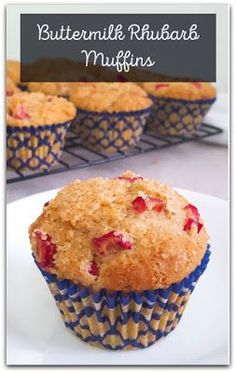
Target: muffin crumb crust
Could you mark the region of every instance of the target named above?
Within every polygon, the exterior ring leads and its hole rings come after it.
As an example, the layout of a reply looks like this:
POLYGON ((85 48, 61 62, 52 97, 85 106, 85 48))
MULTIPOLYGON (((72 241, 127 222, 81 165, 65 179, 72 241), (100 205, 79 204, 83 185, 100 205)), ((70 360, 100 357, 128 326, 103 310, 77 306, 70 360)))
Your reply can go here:
POLYGON ((149 83, 142 83, 141 85, 146 92, 151 95, 162 98, 167 98, 189 100, 203 100, 212 99, 216 97, 216 90, 214 86, 210 83, 206 82, 173 82, 157 83, 151 82, 149 83))
POLYGON ((112 179, 106 178, 96 178, 84 180, 76 180, 62 189, 54 199, 45 204, 42 213, 29 229, 30 238, 34 255, 39 263, 46 260, 39 251, 42 244, 38 242, 39 232, 48 242, 54 261, 43 267, 47 271, 57 275, 57 277, 97 289, 119 290, 126 291, 165 288, 171 284, 179 281, 192 272, 200 262, 206 250, 208 235, 196 207, 192 205, 183 197, 171 188, 156 181, 144 179, 127 170, 121 177, 112 179), (133 207, 133 201, 139 196, 152 196, 154 200, 149 207, 137 212, 133 207), (188 230, 184 228, 190 216, 193 221, 188 230), (162 201, 161 206, 156 209, 156 201, 162 201), (200 230, 198 224, 202 225, 200 230))
POLYGON ((64 123, 74 118, 76 113, 74 105, 66 99, 54 96, 49 96, 39 93, 20 92, 8 97, 7 98, 7 126, 17 126, 21 127, 26 126, 34 126, 56 124, 64 123))
POLYGON ((70 100, 79 108, 85 110, 101 112, 123 112, 140 110, 148 108, 152 105, 152 101, 144 90, 136 84, 132 83, 79 83, 70 89, 70 100))

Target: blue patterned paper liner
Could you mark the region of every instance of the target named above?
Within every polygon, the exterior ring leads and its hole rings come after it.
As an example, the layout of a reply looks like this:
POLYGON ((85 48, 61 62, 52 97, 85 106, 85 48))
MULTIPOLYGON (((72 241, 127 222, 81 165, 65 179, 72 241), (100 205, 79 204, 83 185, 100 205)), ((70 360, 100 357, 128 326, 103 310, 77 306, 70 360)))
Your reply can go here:
POLYGON ((37 265, 45 279, 55 300, 61 314, 66 327, 70 329, 80 338, 85 342, 100 347, 112 350, 143 348, 147 347, 169 334, 175 328, 181 317, 189 297, 193 290, 198 280, 205 270, 209 261, 210 253, 210 246, 209 243, 201 262, 192 273, 181 281, 172 285, 165 289, 149 290, 138 292, 133 291, 129 293, 125 293, 121 291, 110 292, 104 289, 98 292, 93 292, 90 288, 81 286, 73 283, 69 280, 60 280, 54 275, 43 270, 37 265))
POLYGON ((214 102, 215 102, 216 98, 201 100, 188 100, 180 99, 164 98, 160 97, 150 96, 153 102, 152 112, 147 123, 147 129, 156 132, 160 133, 162 135, 172 135, 176 136, 180 135, 184 135, 193 133, 200 128, 204 118, 214 102))
POLYGON ((143 132, 145 126, 148 118, 151 112, 151 105, 150 107, 142 110, 123 112, 115 112, 111 113, 107 112, 99 112, 83 110, 78 108, 77 111, 77 117, 72 123, 71 129, 77 133, 82 144, 87 147, 90 148, 107 153, 113 153, 121 151, 123 152, 128 150, 128 149, 137 145, 143 132))
POLYGON ((20 83, 17 85, 20 90, 26 92, 24 91, 28 91, 28 87, 27 84, 21 83, 20 83))
POLYGON ((47 125, 31 126, 25 126, 21 127, 17 126, 7 126, 7 166, 19 171, 26 169, 29 169, 34 171, 40 169, 47 169, 57 161, 58 161, 65 141, 66 134, 71 122, 71 120, 64 123, 47 125))

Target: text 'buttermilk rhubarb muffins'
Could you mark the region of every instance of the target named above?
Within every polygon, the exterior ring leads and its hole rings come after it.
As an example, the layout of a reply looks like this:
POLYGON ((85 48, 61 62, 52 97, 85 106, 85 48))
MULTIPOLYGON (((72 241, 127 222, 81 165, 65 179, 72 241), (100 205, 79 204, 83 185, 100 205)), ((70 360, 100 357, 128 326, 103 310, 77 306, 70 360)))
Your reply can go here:
POLYGON ((163 135, 184 135, 194 133, 201 125, 205 116, 216 99, 216 91, 214 87, 211 83, 201 82, 163 82, 159 83, 143 83, 142 86, 151 97, 153 101, 153 110, 148 120, 147 128, 163 135))
POLYGON ((54 162, 58 161, 64 144, 66 133, 71 121, 74 117, 76 112, 74 105, 65 99, 46 95, 39 93, 20 92, 8 97, 7 98, 7 166, 19 171, 26 169, 37 170, 41 168, 46 169, 50 167, 54 162))
POLYGON ((174 329, 180 319, 196 283, 206 268, 210 255, 207 232, 198 209, 177 192, 155 180, 148 180, 128 171, 116 179, 96 178, 85 180, 76 180, 62 189, 55 198, 45 203, 42 213, 29 228, 29 234, 35 261, 47 283, 59 309, 66 326, 84 341, 94 345, 114 350, 140 348, 147 347, 166 335, 174 329))
POLYGON ((107 153, 114 153, 118 151, 125 151, 137 144, 142 133, 147 120, 150 113, 152 102, 144 90, 133 83, 80 83, 71 89, 69 98, 74 103, 77 108, 77 115, 76 119, 72 124, 72 129, 79 135, 81 143, 90 148, 107 153))

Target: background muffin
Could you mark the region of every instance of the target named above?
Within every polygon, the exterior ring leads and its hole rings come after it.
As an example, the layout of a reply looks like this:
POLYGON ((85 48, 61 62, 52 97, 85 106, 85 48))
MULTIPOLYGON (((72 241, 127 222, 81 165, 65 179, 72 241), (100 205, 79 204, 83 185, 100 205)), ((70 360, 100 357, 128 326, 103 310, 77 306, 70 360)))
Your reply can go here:
POLYGON ((64 142, 66 133, 70 123, 75 115, 75 109, 73 104, 62 98, 47 96, 41 93, 35 93, 21 92, 7 98, 7 164, 11 167, 20 170, 27 168, 34 170, 40 168, 48 168, 59 158, 64 142))
POLYGON ((142 86, 146 91, 153 96, 165 98, 181 99, 186 100, 194 100, 192 101, 198 100, 211 99, 216 97, 216 89, 212 84, 204 82, 163 82, 159 83, 143 83, 142 86))
POLYGON ((192 205, 183 197, 169 187, 154 180, 145 180, 138 175, 128 172, 115 179, 96 178, 83 181, 77 180, 64 188, 55 198, 46 204, 41 215, 31 226, 29 230, 33 253, 37 263, 49 285, 66 324, 84 340, 113 349, 140 347, 146 347, 173 329, 181 316, 189 296, 197 280, 206 267, 209 255, 207 248, 208 237, 204 224, 196 207, 192 205), (86 316, 90 306, 90 315, 87 320, 80 316, 83 312, 86 316), (136 313, 135 319, 130 315, 136 313))
POLYGON ((182 135, 194 132, 202 123, 205 116, 213 103, 214 103, 216 95, 216 90, 212 84, 203 82, 171 82, 163 82, 159 83, 143 83, 142 85, 146 92, 150 94, 153 100, 153 110, 148 123, 148 128, 161 134, 166 135, 182 135))
POLYGON ((27 87, 30 92, 39 92, 43 93, 47 95, 64 96, 64 97, 68 96, 69 91, 70 83, 56 82, 31 82, 27 84, 27 87))
POLYGON ((78 133, 83 144, 90 147, 107 152, 124 151, 137 144, 143 131, 146 121, 150 113, 150 109, 152 102, 143 89, 133 83, 81 83, 71 88, 69 98, 77 108, 77 117, 72 126, 73 130, 78 133))
POLYGON ((150 106, 151 102, 144 90, 133 83, 81 83, 71 88, 70 99, 78 108, 89 111, 102 112, 107 112, 109 113, 125 111, 126 112, 140 110, 148 108, 150 106))

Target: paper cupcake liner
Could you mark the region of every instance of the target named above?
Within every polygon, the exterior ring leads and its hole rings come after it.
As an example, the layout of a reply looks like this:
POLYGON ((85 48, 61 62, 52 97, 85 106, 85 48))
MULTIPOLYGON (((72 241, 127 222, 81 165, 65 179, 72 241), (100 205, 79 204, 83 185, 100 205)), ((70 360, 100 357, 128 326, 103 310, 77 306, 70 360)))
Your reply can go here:
POLYGON ((85 342, 93 345, 112 350, 117 350, 143 348, 150 346, 158 340, 167 335, 176 327, 182 315, 190 295, 194 289, 196 283, 206 268, 209 260, 210 252, 210 245, 208 245, 204 256, 199 266, 188 276, 181 281, 172 285, 166 289, 148 290, 141 292, 135 292, 125 293, 120 291, 112 292, 103 289, 95 294, 91 289, 75 284, 68 280, 60 280, 54 275, 50 274, 39 268, 46 281, 59 309, 66 327, 70 329, 85 342))
POLYGON ((7 166, 19 171, 26 169, 34 170, 43 169, 47 169, 57 161, 58 161, 64 144, 67 131, 71 122, 69 120, 68 122, 61 124, 46 125, 34 127, 34 126, 27 127, 7 126, 7 166))
POLYGON ((18 87, 20 90, 26 92, 24 91, 28 91, 28 87, 27 84, 21 83, 20 84, 19 82, 18 87))
POLYGON ((77 133, 83 146, 107 153, 114 153, 118 151, 125 151, 134 146, 139 142, 141 134, 142 134, 147 120, 151 112, 151 107, 146 109, 137 111, 113 113, 103 112, 95 112, 78 109, 76 118, 72 123, 71 129, 77 133))
POLYGON ((151 96, 153 103, 152 112, 147 123, 147 129, 152 131, 157 132, 162 135, 172 135, 174 136, 190 134, 195 132, 201 125, 205 116, 216 99, 215 98, 206 100, 197 100, 193 101, 187 100, 181 100, 165 98, 160 98, 151 96))

